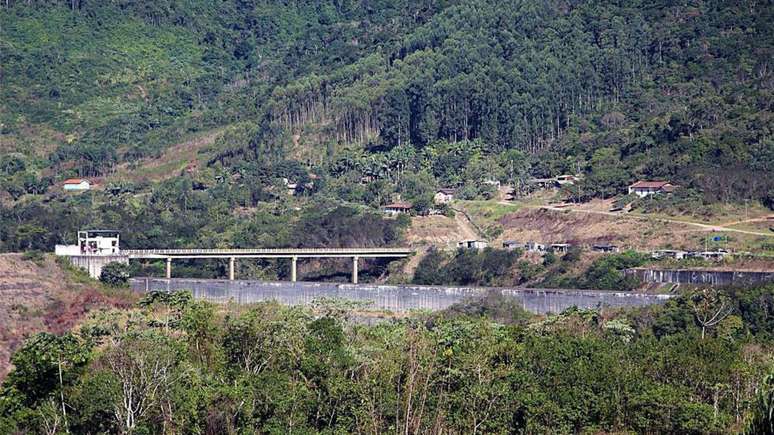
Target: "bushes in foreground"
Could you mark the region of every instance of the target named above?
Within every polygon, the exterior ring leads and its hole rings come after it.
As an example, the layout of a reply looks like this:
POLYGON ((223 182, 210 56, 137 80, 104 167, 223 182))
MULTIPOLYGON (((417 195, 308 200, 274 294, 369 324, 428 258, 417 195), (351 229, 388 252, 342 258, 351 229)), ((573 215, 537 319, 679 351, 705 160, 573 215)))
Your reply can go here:
MULTIPOLYGON (((744 319, 732 335, 720 326, 709 329, 704 339, 692 316, 691 299, 681 299, 665 306, 615 312, 573 309, 541 320, 517 314, 505 325, 491 321, 492 300, 425 318, 416 317, 370 326, 348 323, 329 315, 317 317, 307 309, 264 303, 234 312, 183 297, 148 296, 136 310, 98 314, 78 330, 59 338, 44 333, 30 340, 12 359, 16 367, 4 384, 0 401, 0 432, 236 433, 241 432, 365 432, 538 433, 597 432, 718 433, 740 427, 756 405, 755 392, 772 362, 771 343, 760 332, 760 320, 735 309, 731 317, 744 319), (663 318, 686 320, 665 322, 663 318)), ((771 295, 774 287, 767 287, 757 293, 771 295)))

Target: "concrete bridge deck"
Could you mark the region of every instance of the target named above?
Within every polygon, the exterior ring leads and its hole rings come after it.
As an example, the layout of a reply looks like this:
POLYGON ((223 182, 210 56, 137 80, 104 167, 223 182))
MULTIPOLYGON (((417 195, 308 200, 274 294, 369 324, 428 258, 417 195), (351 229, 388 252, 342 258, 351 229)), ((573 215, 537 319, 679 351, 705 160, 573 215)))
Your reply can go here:
POLYGON ((121 250, 120 254, 128 259, 166 259, 166 278, 171 279, 172 259, 229 258, 229 280, 235 280, 235 263, 237 258, 285 258, 291 260, 291 282, 297 282, 297 262, 299 258, 352 258, 352 283, 358 283, 358 263, 360 258, 403 258, 414 254, 414 250, 406 248, 251 248, 240 248, 236 249, 161 249, 139 250, 121 250))
POLYGON ((249 258, 347 258, 355 257, 372 258, 400 258, 412 255, 414 250, 406 248, 259 248, 251 249, 239 248, 237 249, 161 249, 139 250, 120 250, 121 255, 126 255, 131 259, 161 259, 170 257, 180 259, 211 258, 228 258, 232 257, 249 258))

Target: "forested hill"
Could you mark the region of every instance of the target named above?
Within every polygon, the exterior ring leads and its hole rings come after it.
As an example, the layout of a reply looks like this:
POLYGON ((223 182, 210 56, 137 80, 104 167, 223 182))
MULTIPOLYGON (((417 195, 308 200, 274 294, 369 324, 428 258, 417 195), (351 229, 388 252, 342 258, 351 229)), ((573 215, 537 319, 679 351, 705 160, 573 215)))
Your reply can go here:
MULTIPOLYGON (((686 199, 706 202, 756 200, 771 206, 774 198, 774 141, 771 136, 774 9, 771 1, 393 1, 258 1, 230 0, 10 1, 0 8, 0 134, 0 178, 5 220, 38 224, 57 238, 77 222, 50 224, 31 211, 36 207, 67 215, 77 200, 69 198, 57 205, 40 202, 55 183, 72 176, 105 177, 111 194, 150 192, 155 196, 185 197, 204 191, 228 209, 277 202, 276 185, 284 177, 298 182, 298 193, 313 201, 339 200, 374 206, 386 203, 396 192, 418 204, 428 201, 422 186, 459 186, 468 198, 481 194, 480 181, 492 177, 518 185, 528 178, 580 172, 586 175, 575 199, 613 196, 637 178, 667 179, 683 186, 686 199), (132 184, 143 177, 143 165, 136 166, 132 183, 114 175, 123 164, 162 156, 166 148, 215 130, 220 134, 213 144, 198 150, 202 165, 158 186, 132 184)), ((12 228, 0 233, 7 248, 23 244, 12 228)), ((100 223, 127 229, 126 217, 111 217, 100 223)), ((99 207, 106 199, 95 194, 88 206, 99 207)), ((136 207, 153 208, 148 200, 136 207)))

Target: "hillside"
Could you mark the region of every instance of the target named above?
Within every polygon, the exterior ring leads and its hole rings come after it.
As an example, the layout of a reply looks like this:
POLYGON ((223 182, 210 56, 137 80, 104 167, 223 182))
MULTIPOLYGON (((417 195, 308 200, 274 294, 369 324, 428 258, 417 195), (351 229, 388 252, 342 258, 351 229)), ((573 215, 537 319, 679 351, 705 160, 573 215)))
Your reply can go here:
MULTIPOLYGON (((305 244, 403 243, 401 232, 388 221, 378 225, 387 232, 363 238, 349 234, 328 218, 342 214, 367 222, 376 208, 399 198, 413 202, 414 214, 427 212, 436 187, 455 187, 461 200, 485 200, 493 196, 492 180, 515 187, 517 196, 530 192, 529 179, 578 172, 583 180, 556 195, 576 202, 620 197, 629 183, 638 179, 668 179, 680 187, 673 196, 641 212, 665 214, 687 210, 710 210, 718 204, 771 208, 774 188, 774 145, 771 138, 773 32, 774 8, 771 3, 634 1, 618 4, 593 0, 580 2, 460 1, 339 2, 324 6, 318 2, 146 0, 129 2, 8 1, 0 10, 0 251, 49 250, 84 227, 121 229, 127 247, 301 246, 305 244), (60 182, 68 177, 87 177, 96 183, 95 191, 64 195, 60 182), (327 228, 335 233, 309 238, 302 228, 327 228)), ((275 266, 262 265, 270 276, 283 273, 275 266)), ((656 234, 651 240, 668 242, 667 234, 656 234)), ((457 239, 454 228, 440 239, 457 239)))
POLYGON ((135 301, 131 296, 119 293, 108 295, 95 283, 87 279, 79 281, 73 277, 72 272, 65 270, 50 257, 31 260, 17 254, 1 254, 0 260, 0 325, 0 380, 2 380, 10 369, 9 363, 11 354, 29 337, 40 332, 63 333, 71 329, 91 311, 109 307, 127 307, 135 301))

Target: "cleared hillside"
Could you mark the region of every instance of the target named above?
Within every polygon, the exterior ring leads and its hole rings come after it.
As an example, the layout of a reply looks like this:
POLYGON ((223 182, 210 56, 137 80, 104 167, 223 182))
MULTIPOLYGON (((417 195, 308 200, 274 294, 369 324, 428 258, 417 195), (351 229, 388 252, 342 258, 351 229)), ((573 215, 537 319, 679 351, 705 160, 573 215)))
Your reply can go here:
POLYGON ((64 333, 78 323, 90 311, 108 307, 128 307, 134 302, 132 297, 123 293, 106 294, 100 286, 83 277, 80 273, 63 269, 50 255, 35 261, 24 258, 21 254, 0 254, 0 381, 4 378, 10 369, 10 356, 26 338, 38 332, 64 333))
MULTIPOLYGON (((299 246, 313 242, 330 246, 364 240, 333 223, 336 216, 355 213, 367 220, 382 206, 397 200, 411 202, 413 215, 428 213, 437 188, 451 188, 470 205, 495 197, 498 183, 524 196, 532 189, 531 179, 578 173, 581 181, 556 193, 556 201, 618 200, 635 179, 667 180, 680 187, 668 198, 643 205, 636 213, 662 216, 713 209, 721 203, 736 211, 774 207, 774 145, 771 140, 774 39, 772 2, 607 2, 598 0, 530 2, 510 0, 355 2, 142 0, 131 2, 9 1, 0 6, 0 75, 0 251, 49 250, 85 227, 119 229, 129 247, 299 246), (61 181, 72 176, 93 179, 100 189, 77 195, 64 194, 61 181), (306 230, 338 233, 315 238, 289 228, 302 221, 306 230)), ((597 226, 591 234, 557 226, 555 234, 579 240, 630 239, 641 245, 696 243, 695 234, 680 235, 681 224, 641 229, 609 219, 577 216, 578 227, 597 226)), ((399 230, 392 228, 365 243, 404 243, 399 230)), ((451 227, 445 237, 429 225, 429 238, 470 237, 451 227)), ((744 243, 764 249, 752 234, 737 233, 744 243)), ((265 264, 267 275, 281 275, 279 268, 265 264)), ((533 237, 517 228, 508 237, 533 237)), ((491 236, 497 228, 482 227, 491 236)))

